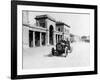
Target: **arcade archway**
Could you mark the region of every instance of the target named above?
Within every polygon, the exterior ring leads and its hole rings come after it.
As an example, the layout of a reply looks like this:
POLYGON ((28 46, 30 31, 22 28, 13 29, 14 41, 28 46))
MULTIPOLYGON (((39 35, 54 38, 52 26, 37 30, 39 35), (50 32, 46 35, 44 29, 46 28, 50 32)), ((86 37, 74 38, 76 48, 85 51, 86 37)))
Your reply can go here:
POLYGON ((54 29, 52 25, 50 25, 49 30, 49 44, 53 45, 54 43, 54 36, 53 38, 54 34, 54 29))

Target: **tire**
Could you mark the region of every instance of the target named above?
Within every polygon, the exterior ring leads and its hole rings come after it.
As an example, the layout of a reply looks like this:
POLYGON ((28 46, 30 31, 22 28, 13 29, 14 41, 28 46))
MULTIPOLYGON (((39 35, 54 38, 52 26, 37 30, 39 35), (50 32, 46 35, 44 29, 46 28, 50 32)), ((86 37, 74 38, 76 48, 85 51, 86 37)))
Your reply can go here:
POLYGON ((64 48, 63 47, 61 43, 59 43, 56 45, 56 49, 59 51, 60 51, 64 48))
POLYGON ((64 56, 65 58, 68 54, 68 48, 66 46, 65 51, 65 56, 64 56))
POLYGON ((71 49, 67 52, 71 53, 72 51, 72 47, 69 48, 71 49))
POLYGON ((52 55, 55 55, 55 51, 53 47, 52 50, 52 55))

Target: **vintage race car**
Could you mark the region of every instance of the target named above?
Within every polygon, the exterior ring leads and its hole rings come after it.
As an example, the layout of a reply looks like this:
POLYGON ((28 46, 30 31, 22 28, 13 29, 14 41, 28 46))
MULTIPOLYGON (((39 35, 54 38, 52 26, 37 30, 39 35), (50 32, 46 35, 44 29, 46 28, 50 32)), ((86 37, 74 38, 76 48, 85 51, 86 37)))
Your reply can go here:
POLYGON ((57 43, 55 48, 53 47, 51 51, 52 55, 57 56, 65 56, 65 58, 68 54, 69 53, 73 52, 72 51, 72 47, 70 47, 70 42, 69 41, 61 40, 61 41, 57 43))

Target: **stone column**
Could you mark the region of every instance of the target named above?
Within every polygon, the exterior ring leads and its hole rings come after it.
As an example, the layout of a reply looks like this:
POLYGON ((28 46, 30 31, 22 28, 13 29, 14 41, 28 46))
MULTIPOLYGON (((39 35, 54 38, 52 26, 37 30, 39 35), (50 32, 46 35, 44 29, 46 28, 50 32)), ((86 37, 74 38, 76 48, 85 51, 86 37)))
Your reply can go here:
POLYGON ((58 42, 58 34, 57 36, 57 44, 58 42))
POLYGON ((62 34, 62 38, 64 41, 64 31, 62 34))
POLYGON ((35 31, 33 31, 33 47, 35 47, 35 31))
POLYGON ((49 30, 47 30, 46 35, 46 45, 49 45, 49 30))
POLYGON ((54 30, 53 34, 54 32, 53 36, 53 40, 55 46, 56 44, 56 35, 54 30))
POLYGON ((23 25, 23 37, 22 35, 23 41, 23 47, 29 48, 29 30, 27 29, 25 33, 24 30, 25 27, 23 25), (24 43, 25 39, 24 41, 24 35, 26 38, 26 45, 24 45, 25 41, 24 43), (24 33, 28 34, 27 35, 27 37, 26 37, 24 33))
POLYGON ((41 40, 42 33, 40 31, 40 46, 42 46, 42 38, 41 40))

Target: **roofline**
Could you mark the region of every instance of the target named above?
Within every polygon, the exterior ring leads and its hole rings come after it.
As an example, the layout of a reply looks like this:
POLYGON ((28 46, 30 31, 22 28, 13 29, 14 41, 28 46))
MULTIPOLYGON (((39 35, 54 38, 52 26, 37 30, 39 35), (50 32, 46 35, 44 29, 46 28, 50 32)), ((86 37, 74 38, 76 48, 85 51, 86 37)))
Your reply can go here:
POLYGON ((72 28, 70 26, 64 23, 64 25, 70 28, 72 28))
POLYGON ((47 19, 47 18, 52 21, 56 22, 56 24, 57 26, 57 23, 63 25, 64 25, 70 28, 71 27, 63 22, 57 21, 52 17, 46 14, 44 15, 39 15, 34 18, 38 20, 39 19, 47 19))
POLYGON ((70 28, 71 27, 63 22, 56 22, 56 25, 64 25, 70 28))
POLYGON ((56 20, 53 18, 47 15, 40 15, 35 17, 35 19, 45 19, 48 18, 49 20, 52 20, 52 21, 56 22, 56 20), (43 16, 42 18, 41 16, 43 16), (40 16, 40 17, 39 16, 40 16))

